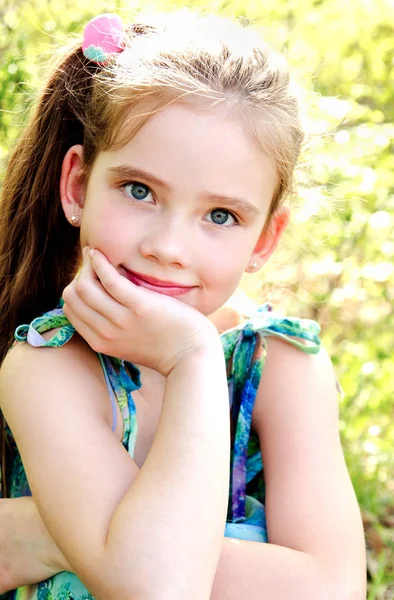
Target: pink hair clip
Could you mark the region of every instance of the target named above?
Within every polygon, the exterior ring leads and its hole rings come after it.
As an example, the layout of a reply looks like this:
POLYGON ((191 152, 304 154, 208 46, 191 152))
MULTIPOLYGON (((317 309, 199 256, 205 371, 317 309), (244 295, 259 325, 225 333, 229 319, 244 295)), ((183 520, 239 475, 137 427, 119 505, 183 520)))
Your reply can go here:
POLYGON ((91 19, 86 26, 84 32, 84 37, 82 46, 82 50, 85 57, 99 64, 104 64, 108 59, 110 54, 122 52, 124 47, 124 27, 122 21, 117 15, 109 13, 105 13, 91 19))

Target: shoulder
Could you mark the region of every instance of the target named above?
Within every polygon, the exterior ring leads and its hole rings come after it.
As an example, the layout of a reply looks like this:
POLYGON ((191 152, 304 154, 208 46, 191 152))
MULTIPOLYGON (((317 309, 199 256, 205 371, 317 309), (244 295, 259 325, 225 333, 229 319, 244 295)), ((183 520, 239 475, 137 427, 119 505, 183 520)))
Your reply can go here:
POLYGON ((261 379, 257 392, 253 413, 252 422, 253 429, 259 434, 261 444, 264 446, 275 438, 278 452, 280 447, 286 446, 291 442, 292 436, 304 436, 303 445, 304 451, 307 452, 308 442, 313 443, 325 439, 331 444, 336 444, 339 440, 338 417, 338 396, 336 379, 332 363, 325 349, 321 347, 317 354, 309 354, 283 340, 267 336, 267 354, 261 379))
POLYGON ((266 337, 267 354, 263 371, 256 398, 254 413, 254 417, 263 418, 275 410, 283 410, 288 413, 294 410, 307 410, 312 401, 315 408, 319 407, 327 412, 327 416, 331 415, 330 420, 337 420, 338 408, 337 382, 331 360, 322 346, 317 354, 309 354, 281 339, 273 337, 266 337))
POLYGON ((329 357, 323 348, 316 354, 307 354, 279 339, 267 338, 267 356, 256 398, 253 417, 253 427, 258 434, 264 467, 267 519, 270 542, 306 552, 317 559, 324 568, 330 567, 338 580, 346 581, 358 590, 363 580, 365 571, 365 555, 363 530, 358 506, 341 447, 338 423, 338 398, 335 374, 329 357))
POLYGON ((46 347, 35 348, 24 342, 16 343, 5 357, 0 369, 0 406, 6 414, 11 409, 10 405, 23 407, 29 397, 40 394, 44 405, 44 396, 55 398, 66 391, 70 399, 78 397, 80 402, 89 403, 91 409, 100 413, 107 419, 109 415, 108 406, 107 392, 101 367, 97 355, 80 336, 74 335, 66 345, 54 348, 46 347))
MULTIPOLYGON (((65 373, 73 368, 78 371, 89 372, 88 365, 96 362, 95 354, 83 340, 80 336, 75 335, 68 343, 62 346, 54 348, 48 347, 42 347, 36 348, 25 342, 19 342, 14 345, 6 356, 1 366, 0 372, 2 381, 8 377, 17 373, 22 376, 53 378, 58 380, 65 373), (55 371, 51 371, 51 367, 62 367, 55 371)), ((44 337, 50 337, 47 333, 44 337)))
POLYGON ((101 366, 97 356, 82 339, 75 337, 64 346, 53 348, 44 347, 34 348, 25 344, 17 345, 10 351, 0 371, 0 394, 1 408, 17 445, 32 493, 44 522, 54 540, 78 573, 90 573, 90 581, 100 580, 97 564, 101 564, 103 542, 108 532, 108 519, 136 476, 138 467, 109 425, 105 407, 110 405, 101 366))

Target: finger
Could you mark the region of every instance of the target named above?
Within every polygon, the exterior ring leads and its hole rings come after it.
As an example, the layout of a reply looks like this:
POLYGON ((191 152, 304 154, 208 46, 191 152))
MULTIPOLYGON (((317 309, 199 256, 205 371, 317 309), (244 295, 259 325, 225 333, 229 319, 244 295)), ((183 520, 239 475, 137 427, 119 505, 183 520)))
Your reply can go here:
POLYGON ((66 302, 63 307, 64 312, 70 322, 73 326, 77 332, 88 344, 92 349, 96 352, 106 353, 105 344, 105 340, 93 329, 76 313, 75 313, 66 302))
MULTIPOLYGON (((81 282, 73 282, 64 290, 63 295, 64 305, 63 309, 70 322, 75 326, 73 321, 71 319, 75 320, 76 317, 90 328, 98 333, 102 332, 107 332, 110 327, 110 322, 107 317, 94 307, 92 302, 88 302, 78 293, 76 288, 81 282)), ((101 285, 98 281, 96 285, 101 285)), ((103 290, 101 294, 106 294, 103 290)))
POLYGON ((127 279, 118 273, 118 272, 111 264, 101 252, 95 249, 90 249, 88 253, 91 261, 92 267, 104 288, 110 296, 125 307, 129 308, 133 307, 134 302, 139 298, 140 292, 139 288, 127 279))
POLYGON ((97 276, 92 266, 91 261, 89 257, 89 252, 90 248, 89 246, 85 246, 82 251, 82 263, 81 267, 76 276, 76 280, 78 280, 82 277, 86 278, 85 277, 97 280, 97 276))
POLYGON ((87 251, 83 253, 83 263, 80 272, 70 286, 65 290, 66 294, 65 299, 73 309, 76 312, 81 315, 86 322, 91 322, 89 314, 78 300, 80 299, 96 312, 104 316, 110 321, 114 323, 121 323, 125 315, 126 310, 123 305, 116 300, 106 291, 93 268, 87 251))

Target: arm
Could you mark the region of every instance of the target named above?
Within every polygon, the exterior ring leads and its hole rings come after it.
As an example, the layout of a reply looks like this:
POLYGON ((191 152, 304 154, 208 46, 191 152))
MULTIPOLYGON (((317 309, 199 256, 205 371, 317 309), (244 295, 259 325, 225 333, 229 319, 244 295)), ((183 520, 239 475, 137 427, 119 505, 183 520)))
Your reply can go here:
POLYGON ((29 497, 12 499, 0 499, 0 594, 26 584, 39 582, 50 577, 58 572, 72 569, 53 541, 38 512, 33 498, 29 497))
POLYGON ((0 374, 0 396, 5 414, 18 444, 38 508, 48 529, 75 572, 97 598, 154 598, 158 592, 174 599, 186 591, 189 597, 208 598, 220 552, 227 504, 229 429, 228 400, 224 360, 218 335, 206 319, 193 309, 173 299, 135 286, 126 280, 96 251, 94 275, 86 255, 81 273, 64 292, 69 316, 89 345, 77 337, 54 352, 18 344, 7 356, 0 374), (149 455, 141 471, 109 429, 107 391, 97 370, 97 358, 91 348, 115 356, 120 356, 158 371, 168 378, 160 423, 149 455), (162 547, 170 536, 173 550, 172 568, 162 564, 162 547), (197 492, 197 488, 210 486, 215 481, 209 498, 197 492), (23 382, 18 375, 21 363, 25 366, 23 382), (144 536, 152 542, 145 551, 144 536), (179 572, 178 562, 186 567, 179 572), (150 489, 153 498, 145 496, 150 489), (125 518, 130 528, 123 527, 125 518))
POLYGON ((52 536, 76 573, 97 599, 126 598, 154 598, 159 587, 163 598, 208 598, 221 549, 227 504, 229 435, 228 404, 225 368, 219 337, 206 333, 207 345, 198 352, 187 356, 169 375, 158 429, 150 452, 141 470, 115 438, 102 415, 102 405, 96 400, 107 393, 86 375, 86 351, 71 343, 55 351, 45 349, 35 350, 25 345, 17 346, 9 353, 2 367, 0 390, 3 410, 17 441, 39 511, 52 536), (24 364, 24 380, 17 376, 24 364), (200 491, 210 488, 209 498, 200 491), (164 561, 168 556, 171 547, 171 561, 164 561), (32 383, 27 392, 26 380, 32 383))
MULTIPOLYGON (((323 479, 322 495, 331 496, 331 490, 325 491, 326 486, 336 490, 337 497, 342 503, 338 516, 327 507, 329 522, 322 516, 315 529, 328 537, 327 558, 338 557, 337 567, 333 567, 332 577, 327 572, 327 582, 323 584, 325 577, 316 558, 300 548, 290 547, 291 540, 281 539, 275 544, 260 544, 253 542, 224 538, 221 555, 212 590, 212 600, 238 600, 248 594, 251 600, 294 597, 296 589, 301 598, 319 598, 318 593, 331 597, 360 599, 365 598, 365 560, 364 541, 357 508, 339 445, 337 427, 337 404, 332 381, 331 366, 323 356, 316 368, 322 369, 320 382, 328 392, 329 400, 321 400, 326 411, 318 417, 328 427, 334 448, 332 455, 337 463, 338 473, 323 468, 323 459, 317 450, 317 468, 323 479), (334 593, 331 588, 336 585, 337 577, 347 569, 350 590, 354 588, 354 595, 334 593), (330 487, 330 477, 339 477, 343 483, 333 481, 330 487), (342 538, 347 530, 348 539, 345 547, 342 538), (341 519, 347 522, 341 527, 341 519), (263 597, 260 590, 265 590, 263 597)), ((288 447, 292 428, 287 418, 292 415, 285 403, 281 409, 277 397, 275 406, 269 401, 274 391, 269 381, 273 378, 279 381, 274 366, 280 364, 280 369, 290 375, 294 357, 304 362, 317 361, 317 357, 309 358, 279 341, 270 338, 268 356, 254 411, 254 425, 263 439, 261 421, 262 400, 265 396, 264 408, 276 406, 285 439, 279 446, 278 456, 288 447)), ((267 514, 271 541, 276 526, 280 534, 283 515, 294 510, 292 497, 288 490, 283 496, 290 499, 289 506, 279 504, 278 510, 267 514)), ((310 427, 314 432, 318 423, 310 425, 304 418, 305 396, 300 394, 298 402, 293 395, 289 405, 297 412, 301 409, 302 427, 310 427)), ((305 491, 295 480, 294 484, 301 495, 300 502, 314 503, 313 489, 309 498, 303 499, 305 491)), ((48 547, 51 565, 59 558, 54 544, 48 547)), ((267 502, 271 496, 274 510, 276 505, 274 494, 274 489, 268 480, 267 502)), ((300 528, 308 532, 311 526, 302 519, 300 528)), ((288 534, 295 535, 294 524, 288 529, 288 534)), ((266 479, 268 475, 268 457, 265 457, 266 479)), ((299 381, 296 388, 302 392, 302 385, 299 381)), ((315 401, 310 406, 320 410, 315 401)), ((316 437, 311 437, 311 443, 317 443, 316 437)), ((40 519, 36 512, 32 517, 40 519)), ((303 444, 302 452, 308 447, 303 444)), ((308 513, 312 518, 314 510, 308 513)), ((306 430, 304 435, 311 436, 306 430)), ((303 365, 297 365, 297 371, 303 365)), ((275 471, 280 465, 275 464, 275 471)), ((57 570, 66 568, 61 566, 57 570)))
POLYGON ((337 421, 337 399, 331 363, 324 351, 315 356, 306 355, 282 341, 269 338, 267 358, 254 409, 252 425, 259 435, 264 464, 266 484, 266 513, 270 545, 224 538, 222 552, 212 591, 211 600, 240 600, 247 596, 250 600, 364 600, 366 596, 365 544, 360 514, 341 450, 337 421))
MULTIPOLYGON (((33 584, 44 580, 62 571, 72 572, 72 568, 53 540, 42 520, 32 497, 25 497, 13 499, 0 499, 0 594, 27 584, 33 584)), ((230 317, 226 312, 226 307, 218 310, 210 320, 219 331, 234 326, 240 322, 241 316, 232 311, 230 317), (219 328, 216 316, 221 319, 223 314, 225 319, 233 319, 232 323, 228 322, 226 327, 219 328)))

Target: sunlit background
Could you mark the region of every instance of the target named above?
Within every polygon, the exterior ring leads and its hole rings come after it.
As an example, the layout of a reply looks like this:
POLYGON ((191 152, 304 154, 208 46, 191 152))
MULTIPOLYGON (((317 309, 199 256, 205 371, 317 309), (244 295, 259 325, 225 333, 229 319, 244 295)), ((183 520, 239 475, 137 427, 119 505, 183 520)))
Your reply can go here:
POLYGON ((154 4, 139 1, 107 3, 100 0, 8 1, 5 7, 0 3, 0 173, 27 113, 28 106, 52 51, 66 42, 69 35, 80 34, 87 20, 101 12, 137 13, 155 6, 162 10, 187 6, 251 20, 260 28, 265 38, 285 53, 303 90, 308 114, 304 121, 309 138, 298 174, 299 196, 293 199, 292 223, 281 248, 263 272, 245 277, 236 300, 238 309, 248 314, 251 307, 244 294, 256 304, 269 300, 283 313, 317 319, 322 327, 322 339, 332 358, 346 396, 340 401, 340 429, 347 462, 362 510, 368 546, 369 600, 392 600, 394 596, 394 432, 393 372, 394 320, 393 313, 394 279, 394 8, 391 0, 278 0, 267 2, 252 0, 226 0, 209 3, 166 1, 154 4))

